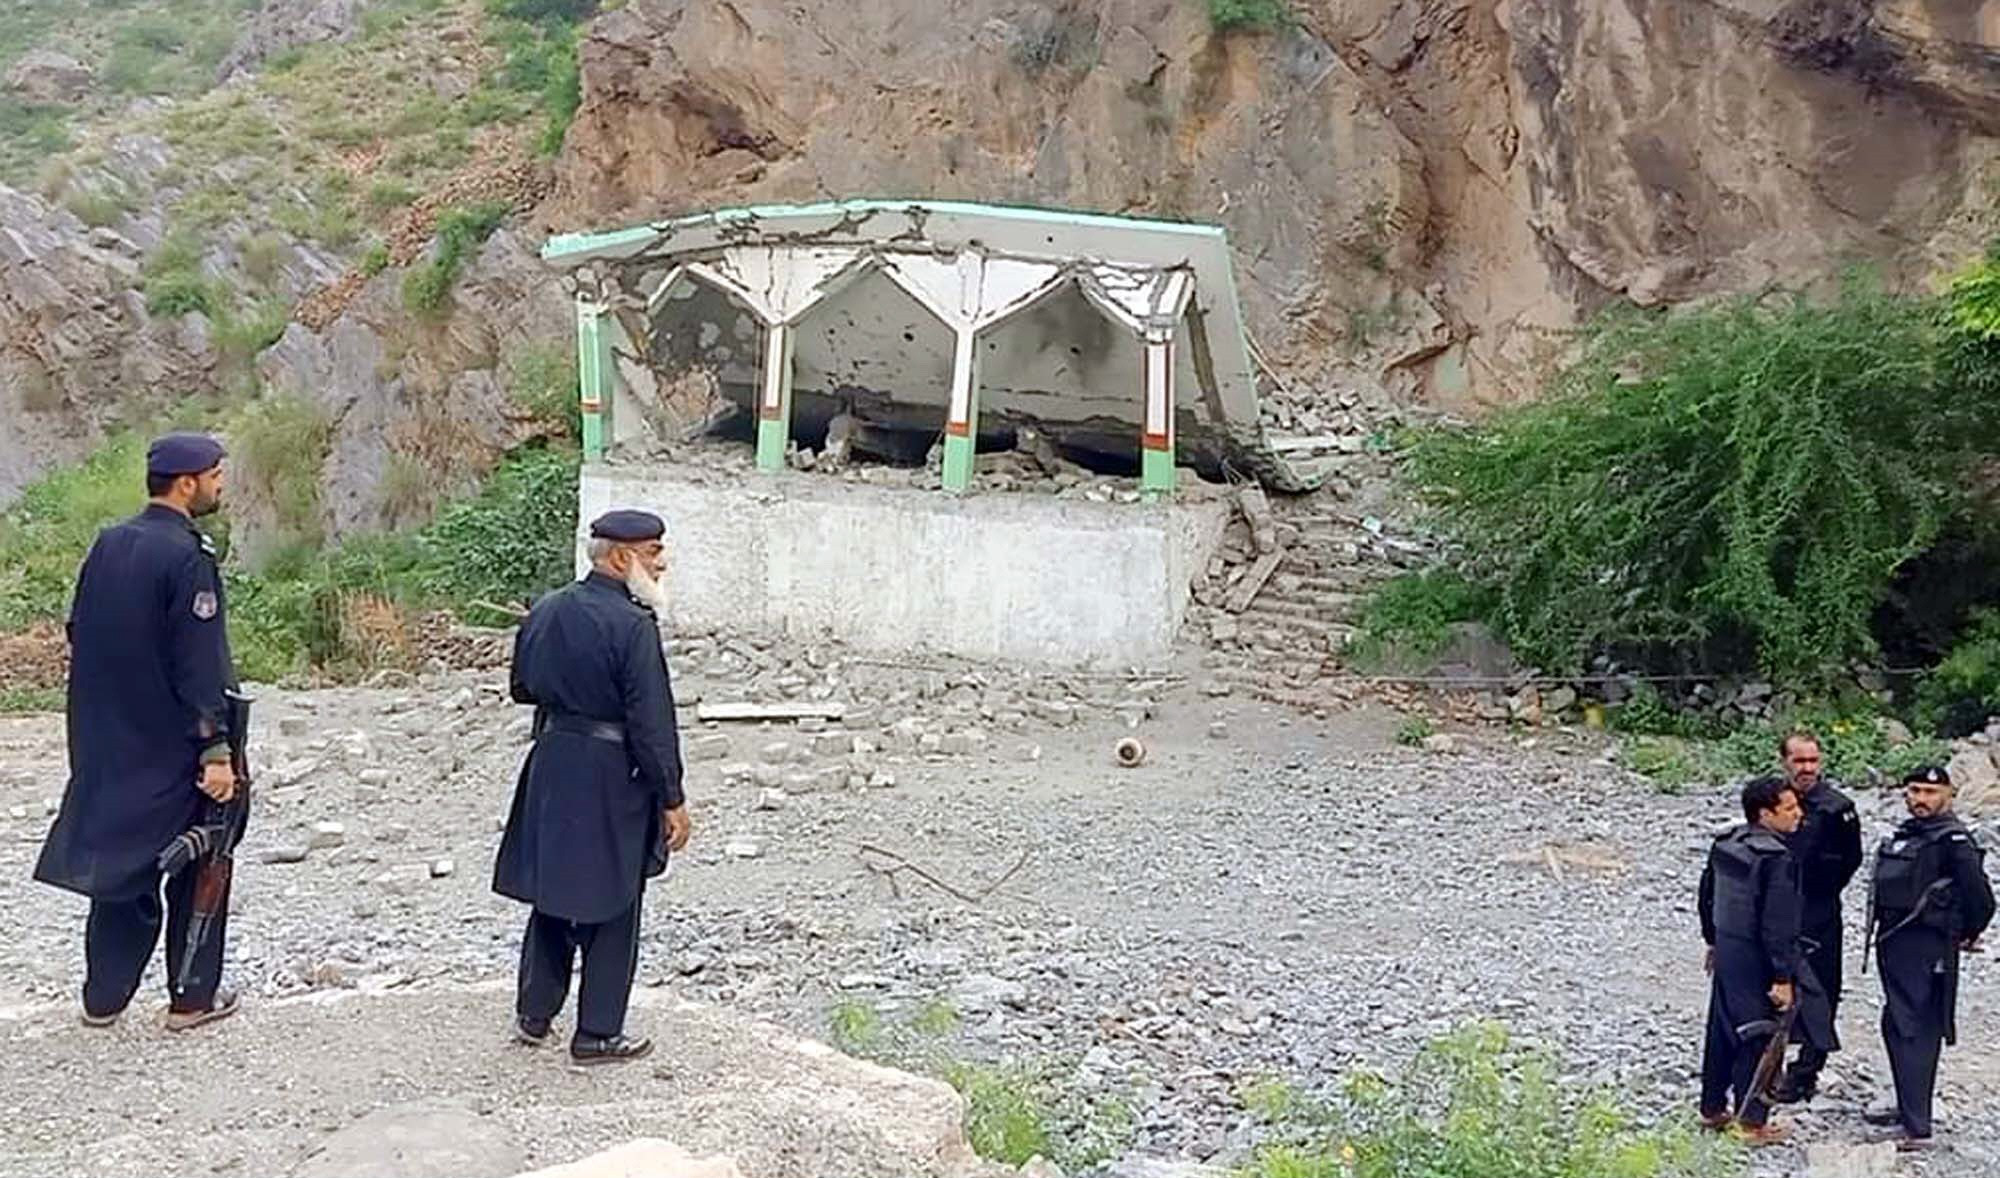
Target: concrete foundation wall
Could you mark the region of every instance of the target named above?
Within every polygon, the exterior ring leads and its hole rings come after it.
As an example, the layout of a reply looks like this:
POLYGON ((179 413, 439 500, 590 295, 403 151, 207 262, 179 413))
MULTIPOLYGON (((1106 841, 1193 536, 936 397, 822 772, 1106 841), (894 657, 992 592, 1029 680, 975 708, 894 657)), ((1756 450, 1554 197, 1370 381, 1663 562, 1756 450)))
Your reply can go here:
POLYGON ((755 629, 799 639, 836 638, 857 648, 892 654, 936 653, 1068 666, 1128 666, 1160 661, 1169 653, 1187 606, 1190 579, 1212 554, 1227 518, 1223 504, 1095 504, 1027 494, 973 494, 955 499, 936 492, 870 487, 792 473, 738 480, 698 469, 656 465, 585 466, 580 487, 580 519, 585 523, 614 506, 652 510, 667 520, 672 623, 692 628, 755 629))

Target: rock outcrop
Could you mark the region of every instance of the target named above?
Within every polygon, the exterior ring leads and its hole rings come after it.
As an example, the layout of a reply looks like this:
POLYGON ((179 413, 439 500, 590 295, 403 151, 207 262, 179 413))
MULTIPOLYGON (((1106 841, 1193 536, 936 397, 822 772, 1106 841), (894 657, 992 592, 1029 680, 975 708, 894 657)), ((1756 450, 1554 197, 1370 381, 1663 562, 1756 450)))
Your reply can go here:
POLYGON ((8 497, 50 464, 82 458, 96 444, 101 423, 115 416, 131 414, 183 392, 207 387, 207 361, 199 332, 184 332, 179 321, 151 316, 138 289, 141 248, 112 228, 89 229, 73 216, 31 194, 0 185, 0 423, 0 500, 8 497))

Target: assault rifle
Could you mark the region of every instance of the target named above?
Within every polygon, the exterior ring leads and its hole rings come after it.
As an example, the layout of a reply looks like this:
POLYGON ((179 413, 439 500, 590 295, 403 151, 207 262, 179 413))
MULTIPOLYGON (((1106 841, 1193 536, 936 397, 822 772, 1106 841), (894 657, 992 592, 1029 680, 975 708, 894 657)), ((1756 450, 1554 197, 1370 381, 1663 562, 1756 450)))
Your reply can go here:
POLYGON ((251 698, 233 689, 225 692, 225 718, 230 758, 236 781, 235 792, 227 803, 205 798, 198 823, 172 841, 158 855, 159 868, 170 877, 191 868, 197 872, 193 888, 193 903, 180 975, 170 981, 176 999, 210 981, 201 976, 201 950, 212 934, 214 926, 227 911, 233 871, 233 853, 247 826, 252 781, 246 752, 251 698))

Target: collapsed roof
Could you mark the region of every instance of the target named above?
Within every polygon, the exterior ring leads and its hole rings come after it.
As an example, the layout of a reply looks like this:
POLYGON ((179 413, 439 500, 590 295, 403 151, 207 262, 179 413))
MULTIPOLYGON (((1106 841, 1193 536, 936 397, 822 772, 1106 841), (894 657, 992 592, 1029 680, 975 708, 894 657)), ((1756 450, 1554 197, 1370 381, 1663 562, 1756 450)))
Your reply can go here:
POLYGON ((1013 446, 1021 426, 1034 426, 1063 448, 1143 471, 1149 486, 1170 490, 1176 462, 1218 476, 1253 476, 1279 491, 1310 491, 1318 478, 1293 470, 1266 446, 1259 422, 1256 380, 1224 232, 1220 227, 1044 210, 929 201, 850 201, 721 210, 610 232, 552 236, 542 257, 565 271, 579 304, 586 411, 610 410, 603 444, 613 447, 664 433, 701 432, 732 416, 757 420, 761 464, 780 463, 787 442, 822 438, 837 417, 871 436, 887 457, 924 453, 941 436, 947 486, 968 485, 975 451, 1013 446))

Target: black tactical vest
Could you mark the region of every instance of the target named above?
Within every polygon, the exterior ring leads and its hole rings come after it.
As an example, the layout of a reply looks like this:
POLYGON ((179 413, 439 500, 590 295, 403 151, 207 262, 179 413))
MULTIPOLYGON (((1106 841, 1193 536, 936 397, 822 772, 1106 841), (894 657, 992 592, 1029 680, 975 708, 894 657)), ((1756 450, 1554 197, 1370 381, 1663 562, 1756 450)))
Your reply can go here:
POLYGON ((1740 826, 1717 838, 1714 849, 1714 920, 1718 936, 1753 938, 1759 936, 1759 870, 1764 861, 1787 853, 1786 846, 1778 836, 1758 826, 1740 826))
MULTIPOLYGON (((1878 921, 1891 926, 1916 909, 1926 891, 1937 881, 1949 878, 1946 842, 1949 836, 1964 829, 1955 819, 1916 827, 1907 822, 1878 846, 1873 898, 1878 921)), ((1948 885, 1932 897, 1918 923, 1927 927, 1949 931, 1956 912, 1956 896, 1948 885)))

